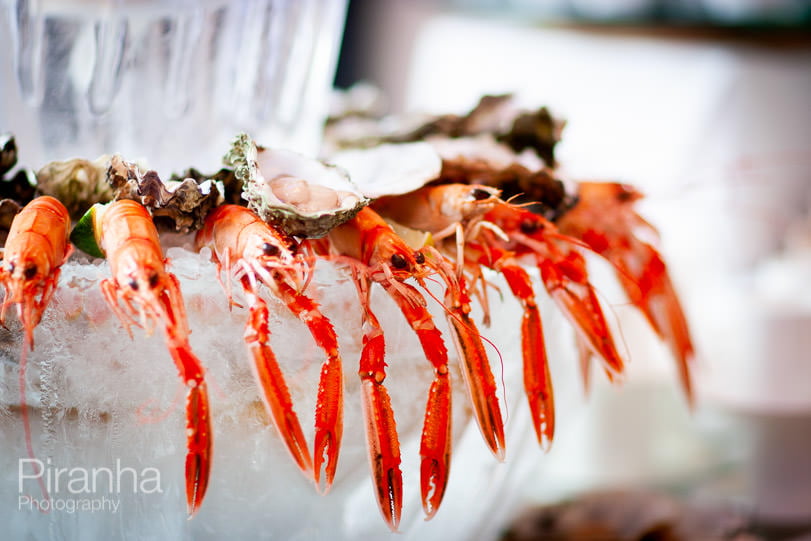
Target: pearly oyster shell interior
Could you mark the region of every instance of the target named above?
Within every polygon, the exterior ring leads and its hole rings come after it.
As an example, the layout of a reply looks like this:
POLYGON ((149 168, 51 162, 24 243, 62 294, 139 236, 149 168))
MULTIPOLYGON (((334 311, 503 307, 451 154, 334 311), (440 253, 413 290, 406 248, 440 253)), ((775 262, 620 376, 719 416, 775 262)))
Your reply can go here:
POLYGON ((319 238, 327 234, 329 230, 350 219, 369 202, 350 180, 348 174, 341 168, 286 150, 260 148, 244 133, 235 138, 231 151, 224 158, 225 164, 234 167, 235 176, 242 182, 242 196, 248 203, 248 207, 255 211, 262 219, 284 230, 288 234, 303 238, 319 238))

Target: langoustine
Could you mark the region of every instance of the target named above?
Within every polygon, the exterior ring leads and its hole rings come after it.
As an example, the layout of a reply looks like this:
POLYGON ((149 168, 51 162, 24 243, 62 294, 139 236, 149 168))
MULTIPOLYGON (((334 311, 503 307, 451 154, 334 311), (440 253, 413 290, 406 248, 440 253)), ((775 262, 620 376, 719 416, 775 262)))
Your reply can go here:
POLYGON ((3 251, 3 260, 0 269, 0 282, 5 292, 0 315, 0 324, 4 324, 6 311, 9 305, 16 304, 18 316, 23 325, 26 341, 30 349, 34 347, 33 330, 39 323, 43 313, 52 299, 58 280, 61 266, 74 250, 69 241, 70 227, 70 218, 64 205, 53 197, 42 196, 29 203, 14 217, 3 251))
POLYGON ((385 386, 385 340, 382 329, 370 305, 369 298, 371 282, 381 284, 398 306, 417 335, 427 359, 434 369, 434 379, 429 390, 420 448, 421 462, 421 494, 424 511, 429 518, 435 514, 444 495, 450 464, 451 440, 451 386, 446 348, 427 308, 425 300, 416 288, 403 282, 409 278, 421 278, 429 273, 424 253, 412 250, 372 209, 363 208, 354 218, 329 231, 328 242, 315 243, 322 254, 335 256, 349 265, 357 288, 362 310, 363 345, 358 372, 361 382, 369 459, 374 479, 379 508, 390 528, 396 532, 400 520, 402 505, 402 478, 399 442, 389 396, 385 386))
MULTIPOLYGON (((429 518, 437 512, 447 483, 450 466, 450 380, 447 351, 429 313, 422 293, 404 280, 412 279, 422 286, 430 276, 439 276, 446 287, 443 305, 460 357, 481 431, 497 458, 504 457, 503 426, 492 377, 478 332, 469 315, 472 295, 478 295, 486 305, 486 287, 479 266, 489 267, 501 272, 523 308, 522 333, 525 385, 538 441, 548 446, 554 435, 554 402, 539 312, 531 279, 523 262, 536 263, 545 287, 562 308, 569 311, 587 359, 594 355, 607 358, 604 365, 610 378, 620 374, 624 362, 616 352, 603 317, 595 318, 600 309, 579 250, 588 243, 595 251, 594 236, 575 231, 578 222, 606 225, 588 214, 575 214, 587 206, 560 211, 560 229, 528 212, 500 201, 493 187, 462 186, 476 208, 473 213, 441 214, 441 221, 430 205, 411 208, 428 211, 428 223, 410 225, 432 232, 440 248, 408 246, 368 209, 328 233, 329 240, 308 242, 334 261, 347 262, 356 282, 363 309, 363 348, 359 366, 370 460, 380 509, 392 529, 398 528, 402 495, 398 438, 385 384, 385 340, 369 301, 369 291, 377 281, 391 295, 419 337, 435 375, 429 391, 421 448, 421 491, 423 507, 429 518), (579 241, 564 236, 563 231, 579 237, 579 241)), ((319 412, 329 413, 331 420, 317 420, 314 450, 316 484, 325 466, 327 490, 334 476, 340 442, 340 414, 342 391, 336 338, 329 322, 314 315, 319 307, 304 294, 303 277, 310 271, 293 252, 294 241, 263 240, 248 246, 236 231, 267 227, 254 217, 243 221, 233 218, 244 211, 223 207, 210 213, 211 230, 200 234, 220 265, 241 284, 251 312, 245 335, 255 361, 270 365, 268 309, 257 288, 262 282, 308 325, 315 340, 328 355, 319 389, 319 412), (215 229, 233 245, 232 249, 216 248, 215 229), (323 385, 327 363, 332 366, 330 385, 323 385)), ((171 350, 186 341, 178 337, 188 333, 185 318, 162 307, 156 308, 123 294, 133 283, 125 278, 115 282, 105 281, 105 296, 125 325, 142 324, 153 318, 164 318, 171 350)), ((280 372, 267 369, 263 397, 287 436, 283 436, 305 474, 314 467, 280 372)), ((667 326, 655 317, 655 301, 646 301, 638 284, 633 284, 639 299, 636 306, 650 312, 649 320, 662 335, 667 326)), ((619 227, 603 240, 617 245, 602 254, 621 262, 619 240, 622 234, 619 227)), ((657 280, 661 275, 651 271, 644 275, 657 280)), ((394 197, 393 209, 403 201, 394 197)), ((620 270, 620 279, 632 275, 620 270)), ((382 211, 383 199, 376 206, 382 211)))
MULTIPOLYGON (((196 236, 196 248, 209 247, 219 270, 224 270, 229 283, 232 276, 240 283, 247 299, 250 314, 244 336, 253 356, 252 370, 262 392, 263 401, 289 451, 300 469, 308 476, 313 474, 316 485, 320 487, 322 469, 325 476, 324 493, 331 487, 336 472, 343 429, 343 373, 337 338, 332 324, 320 311, 317 303, 301 292, 303 285, 302 277, 311 272, 305 259, 295 251, 296 243, 291 237, 263 221, 249 209, 234 205, 223 205, 210 212, 203 227, 196 236), (269 345, 268 308, 257 289, 260 283, 265 285, 298 317, 306 324, 316 342, 327 355, 321 371, 316 409, 313 463, 282 372, 269 345)), ((231 303, 230 285, 226 289, 231 303)))
POLYGON ((186 497, 189 516, 194 516, 202 503, 208 486, 212 455, 212 433, 209 401, 204 367, 192 351, 188 339, 189 330, 178 279, 166 270, 157 231, 148 212, 140 203, 125 199, 110 203, 103 211, 95 230, 98 236, 98 245, 108 260, 112 277, 101 282, 101 290, 108 304, 131 335, 131 325, 137 325, 151 333, 151 324, 159 322, 163 323, 168 349, 186 389, 186 424, 187 444, 185 466, 186 497))
POLYGON ((512 292, 520 301, 524 310, 522 322, 522 353, 524 369, 524 383, 538 442, 547 447, 552 443, 555 426, 553 390, 544 343, 543 329, 530 278, 518 261, 523 255, 532 254, 536 257, 545 288, 574 325, 579 337, 591 351, 605 359, 610 378, 622 371, 623 361, 617 353, 592 287, 589 283, 582 258, 572 251, 563 252, 549 236, 555 235, 550 224, 546 234, 541 222, 548 223, 541 217, 499 199, 499 191, 487 186, 455 184, 442 184, 422 188, 413 192, 375 203, 387 216, 404 225, 433 233, 435 242, 441 240, 453 232, 456 236, 439 245, 451 256, 456 255, 459 272, 466 268, 479 288, 480 298, 486 299, 486 284, 479 267, 483 265, 503 274, 512 292))
MULTIPOLYGON (((25 394, 27 348, 34 349, 34 330, 52 299, 60 276, 60 268, 67 260, 74 249, 69 240, 70 230, 70 218, 64 205, 53 197, 43 196, 32 200, 14 217, 3 250, 3 260, 0 266, 0 283, 5 291, 0 316, 0 325, 4 326, 7 307, 11 304, 16 304, 18 317, 22 324, 25 338, 21 351, 19 369, 19 388, 26 447, 30 458, 35 458, 25 394)), ((47 489, 40 479, 40 485, 43 495, 47 495, 47 489)))
POLYGON ((561 231, 583 241, 594 251, 607 259, 615 267, 617 278, 634 306, 640 310, 656 333, 667 343, 677 363, 680 381, 688 403, 692 406, 695 400, 690 369, 694 348, 685 316, 663 258, 653 245, 643 240, 645 235, 657 237, 656 229, 636 212, 634 205, 642 197, 641 193, 629 185, 610 182, 583 182, 578 185, 578 200, 574 207, 562 215, 558 222, 561 231))

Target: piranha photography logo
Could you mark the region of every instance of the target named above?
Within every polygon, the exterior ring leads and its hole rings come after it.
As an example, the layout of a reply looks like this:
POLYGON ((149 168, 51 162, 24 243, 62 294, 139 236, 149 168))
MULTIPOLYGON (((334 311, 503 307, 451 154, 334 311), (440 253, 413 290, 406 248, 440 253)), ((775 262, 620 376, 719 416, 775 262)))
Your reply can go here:
POLYGON ((159 469, 152 467, 146 467, 139 471, 132 467, 122 466, 120 459, 116 459, 114 467, 83 467, 61 468, 52 464, 50 458, 44 461, 32 458, 21 458, 18 462, 18 509, 22 511, 57 512, 75 513, 80 512, 108 512, 117 513, 121 506, 121 494, 148 494, 163 493, 159 469))

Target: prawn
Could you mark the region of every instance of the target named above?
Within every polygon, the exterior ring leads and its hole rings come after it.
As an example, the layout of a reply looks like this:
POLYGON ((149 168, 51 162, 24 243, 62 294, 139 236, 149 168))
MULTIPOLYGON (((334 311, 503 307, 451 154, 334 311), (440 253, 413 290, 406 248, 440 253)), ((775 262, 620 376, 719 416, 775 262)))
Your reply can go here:
POLYGON ((151 333, 153 323, 163 322, 169 352, 187 389, 186 414, 187 449, 185 466, 186 496, 189 517, 193 516, 202 504, 208 484, 212 455, 212 434, 209 401, 204 369, 199 359, 192 352, 188 339, 189 330, 178 278, 166 270, 156 228, 146 208, 133 200, 119 200, 111 203, 104 209, 98 234, 99 245, 109 262, 112 277, 101 282, 101 290, 107 302, 132 337, 131 326, 136 325, 151 333))
POLYGON ((642 194, 630 186, 618 183, 582 182, 579 187, 577 204, 558 220, 559 231, 581 240, 613 265, 620 283, 634 306, 641 311, 657 335, 667 343, 677 364, 680 379, 688 404, 694 405, 694 393, 690 370, 690 365, 695 353, 686 318, 673 285, 664 260, 657 249, 643 239, 646 235, 656 237, 658 233, 655 228, 638 214, 634 208, 635 203, 642 198, 642 194))
POLYGON ((69 241, 70 227, 70 218, 64 205, 51 196, 42 196, 31 201, 14 217, 3 252, 3 259, 0 268, 0 281, 5 293, 0 314, 0 324, 4 324, 6 311, 10 304, 16 304, 18 316, 23 325, 26 341, 30 350, 34 347, 33 330, 38 325, 45 310, 52 299, 59 276, 61 267, 72 253, 73 248, 69 241))
MULTIPOLYGON (((304 474, 314 472, 315 485, 319 486, 322 469, 325 476, 324 492, 328 491, 334 481, 343 429, 343 372, 336 334, 330 320, 322 314, 317 303, 299 291, 307 261, 296 252, 296 242, 285 233, 266 223, 250 209, 236 205, 222 205, 208 214, 203 228, 197 233, 196 242, 198 250, 208 245, 219 270, 225 270, 229 280, 233 273, 246 294, 250 313, 245 336, 253 357, 252 367, 266 407, 290 453, 304 474), (257 283, 264 283, 298 317, 306 324, 316 343, 325 351, 327 358, 322 367, 318 391, 315 423, 314 466, 282 372, 269 345, 268 310, 266 303, 257 293, 257 283)), ((224 286, 230 302, 230 287, 224 286)))
MULTIPOLYGON (((16 303, 18 316, 23 326, 25 338, 22 348, 19 370, 19 386, 26 445, 30 458, 34 456, 30 425, 25 397, 26 361, 26 345, 30 350, 34 349, 33 331, 40 321, 45 310, 51 301, 59 278, 61 265, 65 263, 73 250, 69 240, 70 228, 70 218, 67 210, 62 203, 50 196, 42 196, 28 203, 13 219, 3 252, 3 260, 0 266, 0 283, 4 290, 4 298, 0 312, 0 325, 4 325, 7 306, 16 303)), ((40 477, 40 485, 44 495, 47 491, 40 477)))
MULTIPOLYGON (((431 272, 422 252, 412 250, 375 211, 366 206, 353 218, 331 230, 327 238, 329 256, 349 264, 362 307, 363 346, 358 371, 362 387, 362 401, 366 430, 368 454, 379 507, 390 529, 396 531, 400 520, 402 504, 402 478, 399 443, 389 395, 385 385, 385 340, 382 329, 370 306, 370 289, 372 281, 380 284, 395 302, 417 335, 426 358, 433 368, 434 378, 429 389, 420 447, 420 478, 422 506, 427 518, 433 517, 439 507, 446 489, 450 464, 451 442, 451 385, 446 348, 429 312, 424 298, 414 286, 403 282, 409 278, 421 279, 431 272)), ((314 247, 324 253, 324 243, 313 243, 314 247)))

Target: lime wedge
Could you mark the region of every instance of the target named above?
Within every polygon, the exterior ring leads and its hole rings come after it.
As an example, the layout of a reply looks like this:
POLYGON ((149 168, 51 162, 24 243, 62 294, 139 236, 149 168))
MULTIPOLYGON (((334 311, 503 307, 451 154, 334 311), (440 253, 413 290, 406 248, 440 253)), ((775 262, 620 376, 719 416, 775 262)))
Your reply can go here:
POLYGON ((89 255, 99 258, 104 258, 105 254, 101 248, 99 242, 101 230, 101 217, 106 207, 106 204, 96 203, 81 217, 71 232, 70 239, 73 244, 78 248, 89 255))
POLYGON ((417 230, 402 225, 396 222, 390 220, 386 220, 396 234, 413 250, 419 250, 427 245, 433 245, 433 239, 431 233, 417 230))

